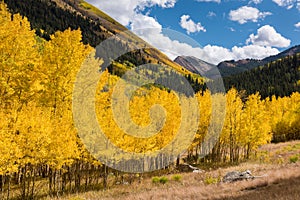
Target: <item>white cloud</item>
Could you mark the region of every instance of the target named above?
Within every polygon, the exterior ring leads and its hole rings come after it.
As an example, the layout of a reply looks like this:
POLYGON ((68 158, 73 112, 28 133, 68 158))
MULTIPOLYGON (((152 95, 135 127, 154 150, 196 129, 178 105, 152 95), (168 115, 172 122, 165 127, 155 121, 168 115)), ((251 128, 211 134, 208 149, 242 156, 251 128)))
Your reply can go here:
POLYGON ((288 9, 290 9, 294 7, 295 6, 300 12, 300 0, 274 0, 272 1, 278 5, 278 6, 285 7, 288 9))
MULTIPOLYGON (((271 55, 277 54, 279 51, 275 48, 259 46, 254 44, 240 47, 235 46, 230 49, 215 45, 207 45, 203 47, 196 47, 180 41, 170 39, 170 37, 164 35, 162 26, 158 23, 156 19, 150 16, 141 14, 140 11, 146 7, 155 6, 160 6, 165 8, 175 6, 176 0, 125 0, 120 1, 116 0, 106 1, 108 0, 86 0, 89 2, 98 7, 124 25, 130 25, 131 30, 141 37, 151 45, 159 49, 172 59, 179 55, 194 56, 214 64, 217 64, 222 61, 235 59, 235 60, 247 58, 262 58, 271 55), (144 29, 146 28, 152 28, 150 29, 144 29)), ((189 21, 186 17, 184 21, 189 21)))
POLYGON ((135 18, 132 21, 130 27, 131 25, 131 30, 135 32, 141 29, 149 29, 149 28, 161 30, 162 28, 162 26, 152 17, 145 15, 139 14, 135 14, 135 18))
POLYGON ((177 0, 139 0, 137 1, 138 3, 138 7, 143 10, 146 7, 151 7, 156 6, 156 5, 161 7, 164 8, 171 8, 175 6, 177 0))
POLYGON ((147 7, 158 6, 165 8, 170 8, 175 6, 177 0, 120 0, 122 1, 114 0, 88 0, 86 1, 90 3, 101 9, 101 10, 110 15, 116 20, 125 26, 130 24, 130 23, 135 16, 137 12, 141 11, 147 7))
POLYGON ((153 29, 143 31, 141 28, 137 34, 141 36, 144 40, 148 42, 152 45, 159 49, 167 55, 172 59, 174 59, 180 55, 190 56, 194 56, 213 64, 217 64, 225 60, 236 60, 249 58, 260 59, 264 58, 271 55, 275 55, 279 53, 278 49, 274 48, 257 45, 253 45, 253 44, 240 47, 235 46, 230 49, 215 45, 207 45, 203 47, 198 46, 194 47, 186 43, 180 42, 176 40, 172 40, 168 37, 162 34, 162 29, 153 29))
POLYGON ((248 3, 250 4, 252 3, 256 4, 259 4, 264 0, 252 0, 248 3))
POLYGON ((231 32, 235 32, 236 31, 233 27, 229 27, 229 29, 231 32))
POLYGON ((226 48, 218 46, 212 45, 207 45, 204 47, 192 47, 192 46, 188 44, 183 42, 179 42, 178 40, 172 40, 167 36, 163 35, 159 30, 152 30, 148 31, 144 31, 143 33, 140 32, 139 34, 144 40, 148 42, 155 47, 159 49, 167 55, 172 59, 174 59, 178 56, 181 55, 190 56, 194 56, 204 60, 211 63, 216 64, 224 60, 230 60, 235 58, 230 50, 226 48))
POLYGON ((294 25, 296 28, 300 28, 300 22, 299 22, 294 25))
POLYGON ((182 28, 186 30, 188 34, 202 31, 205 32, 206 32, 206 29, 202 26, 200 22, 196 23, 191 19, 189 15, 182 15, 181 18, 180 24, 182 28))
POLYGON ((209 11, 207 15, 207 17, 215 17, 216 15, 217 14, 211 11, 209 11))
POLYGON ((288 9, 291 9, 293 7, 297 0, 273 0, 273 2, 275 2, 278 6, 285 7, 288 9))
POLYGON ((256 22, 259 20, 257 19, 262 19, 269 15, 273 14, 269 12, 260 12, 257 8, 246 6, 242 6, 244 7, 241 7, 236 10, 231 10, 229 14, 229 16, 230 20, 240 22, 238 23, 243 24, 249 21, 256 22))
POLYGON ((287 47, 290 45, 291 41, 288 39, 284 38, 281 34, 276 32, 276 31, 273 26, 268 25, 264 25, 266 26, 263 26, 257 30, 257 35, 251 34, 247 40, 246 42, 247 44, 251 43, 255 45, 263 46, 267 46, 272 47, 270 46, 277 47, 287 47))
POLYGON ((195 0, 198 2, 212 2, 221 3, 221 0, 195 0))
POLYGON ((246 46, 240 47, 234 46, 232 49, 232 51, 235 57, 239 59, 244 58, 249 58, 262 59, 271 55, 275 55, 279 53, 278 49, 270 47, 266 47, 257 45, 248 45, 246 46))

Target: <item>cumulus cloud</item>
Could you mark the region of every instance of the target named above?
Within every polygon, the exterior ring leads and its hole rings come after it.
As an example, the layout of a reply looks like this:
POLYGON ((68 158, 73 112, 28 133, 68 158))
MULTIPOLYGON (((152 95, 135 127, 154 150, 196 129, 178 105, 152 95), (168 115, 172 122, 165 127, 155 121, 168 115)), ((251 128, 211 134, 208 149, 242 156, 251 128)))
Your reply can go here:
POLYGON ((272 1, 278 5, 278 6, 285 7, 288 9, 290 9, 294 7, 295 6, 300 12, 300 0, 274 0, 272 1))
POLYGON ((279 50, 275 48, 270 47, 266 47, 257 45, 246 45, 248 46, 239 47, 235 46, 232 48, 232 52, 237 59, 245 58, 249 58, 262 59, 271 55, 275 55, 279 53, 279 50))
POLYGON ((152 29, 156 29, 161 30, 162 28, 162 26, 152 17, 145 15, 139 14, 135 14, 135 17, 132 21, 130 27, 131 25, 131 30, 135 32, 139 31, 141 29, 147 29, 151 28, 152 29))
POLYGON ((218 46, 212 45, 207 45, 203 47, 198 46, 196 47, 180 41, 176 40, 172 40, 167 36, 161 33, 161 31, 157 29, 157 30, 144 31, 138 34, 147 42, 159 49, 172 59, 174 59, 180 55, 190 56, 194 56, 204 60, 211 63, 216 64, 224 60, 229 60, 235 58, 230 50, 226 48, 218 46))
POLYGON ((243 24, 249 21, 256 22, 260 19, 262 19, 269 15, 273 14, 269 12, 261 12, 256 8, 248 6, 244 6, 242 7, 241 7, 236 10, 231 10, 229 14, 229 18, 230 20, 240 22, 238 23, 243 24))
POLYGON ((235 32, 236 31, 233 27, 229 27, 229 29, 231 32, 235 32))
POLYGON ((250 4, 252 3, 256 4, 259 4, 264 0, 252 0, 248 3, 250 4))
MULTIPOLYGON (((177 0, 141 0, 137 1, 138 5, 138 9, 139 8, 143 10, 146 7, 152 7, 157 5, 158 6, 164 8, 171 8, 175 6, 177 0)), ((124 0, 126 1, 128 0, 124 0)))
POLYGON ((211 11, 209 11, 207 15, 207 17, 215 17, 216 15, 217 14, 211 11))
POLYGON ((296 28, 300 28, 300 22, 299 22, 294 25, 296 28))
MULTIPOLYGON (((214 64, 217 64, 222 61, 227 60, 235 60, 247 58, 255 58, 259 59, 271 55, 279 53, 277 49, 256 44, 252 44, 240 47, 235 46, 230 49, 215 45, 207 45, 203 47, 195 45, 191 45, 187 43, 173 39, 163 33, 163 28, 156 19, 150 16, 142 14, 140 11, 147 7, 154 6, 158 6, 166 8, 175 6, 176 0, 135 0, 137 1, 129 0, 124 0, 120 1, 116 0, 109 1, 105 0, 86 0, 89 2, 97 6, 102 10, 117 20, 124 25, 130 25, 131 30, 153 46, 159 49, 172 59, 179 55, 194 56, 214 64)), ((193 22, 195 30, 201 29, 200 27, 196 28, 198 23, 193 22)), ((190 18, 184 17, 186 22, 190 20, 190 18)))
POLYGON ((205 32, 206 32, 206 29, 202 26, 200 22, 196 23, 191 19, 189 15, 182 15, 181 17, 180 26, 187 31, 188 34, 202 31, 205 32))
POLYGON ((267 46, 272 47, 270 46, 277 47, 287 47, 289 46, 291 42, 289 39, 285 38, 279 33, 271 26, 269 25, 265 25, 258 29, 256 35, 252 34, 249 37, 246 42, 247 44, 251 43, 255 45, 263 46, 267 46))
POLYGON ((143 10, 147 7, 157 6, 165 8, 170 8, 175 6, 177 0, 120 0, 122 1, 114 0, 87 0, 87 2, 91 3, 110 15, 116 20, 122 24, 126 26, 129 25, 136 15, 136 13, 143 10))
POLYGON ((252 44, 239 47, 235 46, 230 49, 221 46, 215 45, 207 45, 203 47, 199 46, 194 46, 190 45, 184 42, 181 42, 177 40, 171 40, 170 37, 163 35, 161 29, 150 29, 145 31, 141 29, 137 34, 141 36, 143 39, 162 51, 172 59, 174 59, 180 55, 190 56, 194 56, 213 64, 217 64, 225 60, 236 60, 249 58, 260 59, 264 58, 271 55, 275 55, 279 53, 278 49, 271 47, 256 45, 252 44))
POLYGON ((221 0, 195 0, 198 2, 212 2, 221 3, 221 0))
POLYGON ((273 2, 275 2, 278 6, 285 7, 288 9, 292 9, 291 8, 295 6, 293 5, 297 3, 297 0, 273 0, 273 2))

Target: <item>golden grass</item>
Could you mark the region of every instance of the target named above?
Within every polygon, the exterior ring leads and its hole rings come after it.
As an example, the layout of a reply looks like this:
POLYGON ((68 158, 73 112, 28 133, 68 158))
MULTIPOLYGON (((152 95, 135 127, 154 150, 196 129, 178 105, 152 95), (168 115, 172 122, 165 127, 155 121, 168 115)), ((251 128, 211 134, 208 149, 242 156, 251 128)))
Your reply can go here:
POLYGON ((112 23, 117 24, 120 26, 123 26, 120 24, 115 20, 105 13, 99 10, 99 9, 83 0, 80 0, 79 2, 79 6, 84 9, 88 11, 90 11, 97 15, 98 16, 103 18, 112 23))
POLYGON ((88 199, 92 200, 103 199, 107 200, 110 199, 130 200, 135 199, 145 200, 152 199, 171 199, 217 199, 232 199, 236 200, 249 199, 265 199, 300 199, 300 162, 290 163, 288 159, 288 155, 298 153, 300 141, 295 142, 267 145, 261 148, 262 151, 269 150, 271 156, 275 157, 282 154, 285 159, 283 163, 279 164, 275 162, 261 163, 258 161, 251 161, 235 166, 208 171, 204 173, 183 173, 179 175, 183 178, 179 181, 175 181, 171 178, 175 175, 165 175, 169 180, 167 184, 152 183, 152 178, 145 178, 141 183, 135 182, 130 185, 118 185, 104 191, 93 191, 80 194, 66 196, 59 199, 66 200, 73 200, 88 199), (235 170, 241 171, 249 169, 253 175, 258 176, 267 175, 264 177, 252 180, 229 183, 208 183, 206 180, 210 178, 218 180, 228 172, 235 170), (285 152, 287 148, 289 151, 285 152))
MULTIPOLYGON (((221 183, 206 185, 203 181, 203 174, 195 174, 191 173, 183 175, 183 181, 180 183, 176 183, 171 181, 166 185, 155 185, 147 180, 141 184, 135 183, 131 185, 121 186, 106 191, 92 192, 66 197, 62 199, 109 199, 129 200, 134 199, 146 200, 151 199, 226 199, 299 199, 300 189, 299 185, 300 181, 300 170, 299 165, 289 165, 285 167, 276 168, 273 166, 263 166, 262 170, 258 165, 249 165, 247 166, 242 166, 255 170, 252 170, 255 175, 259 174, 261 175, 268 172, 268 176, 263 178, 252 180, 254 181, 245 181, 230 183, 221 183)), ((216 175, 215 172, 211 172, 212 176, 216 175)), ((223 174, 229 168, 225 170, 221 170, 223 174)), ((234 167, 229 170, 235 169, 234 167)))

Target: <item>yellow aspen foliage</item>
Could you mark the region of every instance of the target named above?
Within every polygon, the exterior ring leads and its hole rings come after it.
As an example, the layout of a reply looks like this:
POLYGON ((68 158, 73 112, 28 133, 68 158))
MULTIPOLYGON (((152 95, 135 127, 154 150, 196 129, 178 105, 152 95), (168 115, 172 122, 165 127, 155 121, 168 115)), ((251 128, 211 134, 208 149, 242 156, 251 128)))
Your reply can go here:
POLYGON ((250 95, 245 103, 245 107, 243 110, 243 117, 242 126, 243 126, 242 130, 245 134, 243 135, 243 139, 242 143, 247 151, 247 155, 246 156, 248 157, 251 151, 256 149, 261 145, 265 144, 271 141, 272 136, 271 133, 271 127, 268 121, 269 121, 269 117, 266 108, 265 110, 266 104, 265 100, 261 100, 261 96, 257 93, 255 94, 250 95))
POLYGON ((40 68, 41 77, 40 77, 42 88, 40 100, 43 106, 52 107, 55 111, 59 107, 65 108, 66 105, 69 109, 71 107, 72 93, 77 71, 78 71, 81 66, 87 55, 91 52, 92 48, 86 45, 81 42, 82 38, 80 29, 73 31, 68 29, 63 32, 58 32, 51 36, 51 40, 45 44, 44 49, 42 53, 42 68, 40 68))
POLYGON ((290 108, 291 112, 290 117, 292 124, 295 120, 299 119, 300 111, 300 93, 298 92, 294 92, 290 97, 290 108))
POLYGON ((75 78, 77 73, 85 59, 92 50, 91 46, 85 45, 81 42, 82 38, 80 29, 73 31, 69 29, 62 32, 58 32, 51 36, 51 40, 45 43, 42 53, 42 67, 39 69, 41 90, 39 92, 39 103, 44 107, 48 108, 47 112, 51 111, 48 115, 51 125, 50 135, 51 141, 50 146, 49 144, 47 163, 55 169, 59 169, 64 164, 72 163, 73 159, 80 159, 80 152, 84 153, 84 148, 80 148, 77 144, 79 143, 76 130, 73 125, 72 104, 72 96, 75 78))
POLYGON ((0 104, 2 108, 9 108, 9 105, 18 103, 19 104, 18 109, 21 109, 22 104, 32 100, 34 93, 32 86, 36 80, 37 75, 34 69, 39 63, 39 56, 34 32, 30 28, 30 24, 26 18, 22 18, 19 14, 12 15, 8 12, 5 4, 1 3, 0 6, 0 46, 0 104))
POLYGON ((23 117, 20 113, 27 103, 34 100, 35 90, 33 86, 36 82, 37 75, 35 70, 39 65, 40 57, 38 53, 37 43, 35 39, 34 31, 31 30, 30 25, 27 19, 22 17, 18 14, 12 15, 8 12, 5 4, 0 3, 0 41, 1 39, 0 48, 0 113, 1 117, 0 128, 0 139, 1 143, 0 150, 0 170, 2 174, 16 172, 19 166, 19 159, 22 155, 22 150, 17 141, 19 131, 17 121, 23 117))
POLYGON ((21 156, 21 151, 17 143, 16 142, 16 135, 10 127, 10 123, 6 113, 1 110, 0 111, 0 162, 0 175, 11 174, 9 173, 17 172, 19 166, 17 162, 16 162, 21 156))
POLYGON ((234 162, 237 158, 238 160, 238 153, 240 145, 241 145, 240 142, 242 138, 241 132, 242 114, 243 103, 236 89, 232 88, 227 92, 226 97, 226 115, 223 130, 220 139, 221 144, 227 149, 229 150, 229 158, 231 162, 234 162))
POLYGON ((15 125, 17 130, 17 133, 15 138, 19 148, 21 151, 21 156, 18 160, 20 167, 24 167, 29 163, 34 166, 40 164, 46 164, 45 160, 47 156, 48 152, 48 147, 51 142, 50 136, 51 132, 50 130, 51 128, 50 118, 48 117, 46 113, 42 112, 42 108, 34 105, 34 103, 30 103, 20 111, 19 118, 15 125))
POLYGON ((273 141, 276 142, 283 142, 285 141, 299 139, 300 135, 299 133, 300 129, 299 123, 300 121, 300 95, 298 92, 294 92, 290 97, 284 97, 272 98, 272 101, 270 101, 268 107, 270 107, 270 110, 274 116, 271 121, 271 125, 273 136, 273 141))
POLYGON ((210 124, 211 120, 212 107, 211 96, 210 92, 207 89, 203 94, 202 96, 199 91, 196 95, 198 102, 198 108, 200 112, 200 116, 198 129, 196 134, 192 145, 191 146, 192 149, 196 147, 196 148, 200 148, 200 146, 208 132, 208 128, 210 124))
POLYGON ((289 107, 289 97, 279 97, 277 98, 274 96, 273 95, 269 103, 268 104, 268 108, 269 112, 272 117, 272 122, 271 120, 272 126, 272 128, 276 128, 274 127, 278 122, 282 122, 286 117, 288 113, 289 107))
POLYGON ((290 125, 292 130, 290 130, 294 133, 295 137, 297 134, 297 138, 294 139, 298 139, 300 136, 300 93, 296 92, 291 95, 291 104, 293 105, 292 108, 292 120, 291 125, 290 125))
POLYGON ((92 48, 86 45, 81 42, 81 32, 68 30, 54 34, 48 42, 39 43, 34 32, 30 27, 30 23, 24 18, 17 14, 12 16, 7 10, 6 5, 0 2, 0 37, 1 41, 0 48, 0 90, 1 120, 0 131, 1 129, 0 139, 2 144, 0 150, 1 164, 1 173, 6 173, 15 172, 18 168, 23 167, 30 163, 31 165, 46 164, 53 168, 58 169, 63 165, 70 163, 75 159, 79 157, 79 152, 77 144, 77 133, 73 126, 72 111, 72 98, 73 86, 77 71, 92 48))
POLYGON ((17 121, 16 126, 18 130, 18 133, 15 138, 19 148, 21 151, 21 156, 18 161, 21 168, 30 163, 32 166, 47 165, 54 169, 60 169, 63 165, 72 163, 74 159, 78 157, 78 154, 76 142, 76 135, 73 127, 71 124, 65 123, 70 121, 67 116, 63 114, 62 118, 52 118, 51 109, 37 106, 33 103, 26 106, 20 113, 20 119, 17 121))
MULTIPOLYGON (((81 152, 79 150, 77 144, 77 134, 75 129, 72 123, 72 115, 71 111, 64 111, 61 118, 57 118, 51 119, 51 130, 49 137, 52 140, 48 147, 48 152, 46 161, 48 165, 56 169, 60 169, 64 165, 69 165, 73 163, 73 161, 79 158, 81 152)), ((47 112, 50 114, 50 111, 47 112)))
MULTIPOLYGON (((97 91, 96 98, 96 110, 99 123, 102 130, 112 142, 115 145, 127 152, 144 153, 159 150, 171 142, 178 130, 181 120, 181 111, 178 99, 176 94, 152 86, 150 89, 143 88, 139 88, 131 98, 129 105, 129 111, 131 119, 134 123, 141 127, 147 127, 150 123, 150 115, 149 112, 152 106, 157 104, 165 109, 166 121, 159 120, 153 127, 152 132, 156 133, 149 137, 143 138, 143 134, 139 137, 132 136, 117 125, 112 109, 112 96, 114 85, 119 79, 114 76, 108 74, 108 72, 104 72, 99 81, 101 86, 97 91), (103 86, 103 82, 108 83, 103 86)), ((160 112, 154 113, 150 113, 157 116, 151 116, 161 119, 162 117, 160 112)))

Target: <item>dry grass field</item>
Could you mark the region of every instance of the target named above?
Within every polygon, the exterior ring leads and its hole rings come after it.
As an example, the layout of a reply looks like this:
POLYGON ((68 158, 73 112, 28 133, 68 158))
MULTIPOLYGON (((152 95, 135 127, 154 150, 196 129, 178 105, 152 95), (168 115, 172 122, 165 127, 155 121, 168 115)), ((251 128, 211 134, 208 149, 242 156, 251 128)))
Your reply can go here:
MULTIPOLYGON (((160 183, 153 183, 152 178, 144 178, 139 184, 137 180, 130 185, 116 185, 104 191, 94 191, 57 198, 63 200, 86 200, 109 199, 130 200, 135 199, 146 200, 150 199, 157 200, 164 199, 168 200, 185 199, 231 199, 236 200, 253 199, 257 200, 262 199, 292 199, 290 200, 300 199, 300 160, 298 163, 298 156, 300 159, 300 141, 294 141, 294 142, 264 145, 257 154, 257 158, 237 166, 210 170, 200 173, 183 173, 179 174, 180 180, 174 180, 174 174, 166 175, 168 182, 164 184, 160 183), (221 178, 228 172, 234 170, 243 171, 249 169, 254 176, 264 176, 253 180, 224 183, 220 182, 221 178)), ((54 198, 45 198, 49 200, 54 198)))

